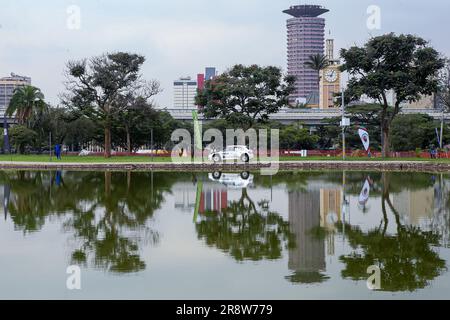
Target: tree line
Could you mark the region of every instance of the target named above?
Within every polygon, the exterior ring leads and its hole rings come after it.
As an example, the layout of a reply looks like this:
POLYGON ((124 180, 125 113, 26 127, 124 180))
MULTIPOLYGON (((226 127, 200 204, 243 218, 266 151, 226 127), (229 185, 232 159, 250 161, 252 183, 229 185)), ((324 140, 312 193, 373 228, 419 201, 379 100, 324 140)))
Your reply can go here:
MULTIPOLYGON (((401 104, 416 102, 425 96, 436 94, 440 104, 446 113, 450 108, 450 62, 421 38, 416 36, 389 34, 372 38, 363 47, 354 46, 348 49, 342 49, 340 53, 343 63, 340 68, 342 72, 347 72, 350 77, 345 93, 345 104, 352 103, 353 107, 347 110, 356 125, 350 128, 351 146, 359 145, 355 127, 362 125, 368 127, 376 147, 381 148, 383 157, 388 157, 392 148, 398 151, 407 149, 425 148, 429 143, 437 145, 437 138, 432 129, 436 125, 431 118, 424 115, 401 115, 401 104), (364 105, 358 103, 365 97, 372 99, 374 104, 364 105), (390 104, 387 95, 392 92, 395 96, 394 104, 390 104)), ((295 78, 282 75, 279 68, 263 68, 256 66, 245 67, 238 65, 206 84, 205 90, 198 94, 197 103, 207 118, 220 118, 232 125, 238 124, 246 128, 270 124, 269 116, 289 104, 289 97, 294 91, 295 78)), ((321 148, 339 147, 340 131, 338 119, 333 119, 313 133, 308 134, 301 124, 284 127, 280 135, 280 144, 285 147, 306 148, 311 145, 321 148)), ((329 64, 323 55, 314 55, 305 65, 319 73, 329 64)), ((342 98, 338 98, 336 104, 340 106, 342 98)))
MULTIPOLYGON (((61 94, 61 106, 53 107, 45 103, 43 93, 37 88, 30 86, 17 89, 7 110, 9 116, 15 115, 18 123, 10 131, 12 144, 18 152, 43 151, 50 146, 48 138, 51 132, 54 143, 63 143, 75 150, 92 141, 104 147, 104 157, 110 157, 112 148, 120 147, 130 152, 150 142, 152 132, 156 147, 164 148, 171 145, 170 136, 173 130, 180 128, 192 129, 192 124, 176 121, 166 112, 156 109, 152 98, 162 91, 158 80, 145 80, 141 72, 146 57, 141 55, 123 52, 118 52, 67 63, 65 74, 65 92, 61 94)), ((342 70, 350 75, 345 97, 347 102, 354 105, 346 109, 354 124, 349 133, 350 146, 361 147, 356 132, 357 125, 365 126, 371 135, 374 149, 381 148, 384 157, 388 156, 391 149, 399 151, 426 147, 431 143, 437 144, 437 138, 433 131, 436 124, 431 118, 424 115, 401 115, 401 103, 418 101, 421 97, 437 93, 438 100, 445 110, 450 108, 450 62, 421 38, 410 35, 388 34, 370 39, 363 47, 356 46, 341 50, 342 70), (375 103, 368 105, 358 105, 363 96, 373 99, 375 103), (396 98, 393 106, 387 100, 388 92, 393 92, 396 98)), ((197 92, 196 103, 205 118, 213 121, 209 126, 221 129, 230 128, 280 128, 280 146, 285 149, 338 148, 340 142, 338 119, 332 119, 315 131, 311 131, 300 123, 284 125, 269 120, 271 115, 290 105, 290 99, 295 87, 295 77, 284 75, 280 68, 272 66, 267 67, 235 65, 222 74, 206 82, 204 89, 197 92)), ((312 56, 306 65, 319 73, 328 63, 323 56, 312 56)), ((447 126, 444 138, 448 136, 447 126)))
POLYGON ((78 151, 87 144, 93 142, 104 147, 105 157, 111 157, 111 148, 122 148, 131 153, 144 145, 150 145, 152 139, 154 148, 163 148, 170 144, 170 136, 174 129, 189 125, 174 120, 168 112, 156 109, 151 98, 161 91, 157 80, 145 81, 139 71, 145 60, 143 56, 126 53, 114 53, 91 58, 90 60, 72 61, 67 64, 65 85, 67 90, 61 95, 61 105, 57 107, 51 106, 44 101, 44 96, 40 89, 32 86, 24 86, 16 90, 6 112, 8 116, 15 116, 17 123, 10 130, 11 145, 18 153, 34 152, 39 153, 48 151, 52 144, 65 144, 73 151, 78 151))

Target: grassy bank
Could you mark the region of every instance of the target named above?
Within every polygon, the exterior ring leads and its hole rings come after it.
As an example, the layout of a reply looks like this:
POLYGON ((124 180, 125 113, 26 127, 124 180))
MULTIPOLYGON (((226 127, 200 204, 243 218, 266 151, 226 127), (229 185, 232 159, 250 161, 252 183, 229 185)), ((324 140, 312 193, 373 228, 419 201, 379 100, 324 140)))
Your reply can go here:
MULTIPOLYGON (((51 162, 58 163, 56 162, 71 163, 137 163, 166 162, 171 162, 171 157, 156 157, 152 158, 148 156, 119 156, 106 159, 100 156, 89 156, 85 157, 73 156, 63 156, 62 160, 58 160, 53 156, 51 160, 48 155, 0 155, 0 161, 9 162, 51 162)), ((346 161, 418 161, 444 163, 450 163, 450 159, 437 159, 433 160, 422 158, 391 158, 387 159, 383 158, 356 158, 348 157, 346 161)), ((281 157, 279 161, 342 161, 342 157, 309 157, 305 158, 297 157, 281 157)))

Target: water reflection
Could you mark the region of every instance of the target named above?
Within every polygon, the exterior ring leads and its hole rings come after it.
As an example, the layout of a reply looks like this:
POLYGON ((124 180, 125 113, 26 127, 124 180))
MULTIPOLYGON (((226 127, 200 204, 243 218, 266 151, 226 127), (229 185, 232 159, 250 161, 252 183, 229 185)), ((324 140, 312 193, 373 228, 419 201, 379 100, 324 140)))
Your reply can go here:
POLYGON ((253 175, 244 172, 239 174, 227 173, 213 173, 208 175, 212 183, 205 184, 200 197, 200 219, 196 223, 196 229, 199 239, 204 240, 208 246, 213 246, 220 250, 229 254, 237 261, 249 260, 256 261, 267 259, 271 260, 281 258, 283 249, 294 246, 293 236, 290 232, 288 223, 276 212, 269 210, 266 205, 267 199, 262 199, 257 203, 250 197, 247 188, 253 180, 253 175), (236 199, 228 201, 228 188, 239 189, 240 196, 236 199))
POLYGON ((142 254, 144 248, 163 245, 161 229, 154 219, 156 214, 163 218, 178 212, 194 217, 194 224, 190 226, 197 245, 216 249, 240 265, 258 261, 255 268, 262 267, 268 261, 284 264, 284 283, 296 285, 329 283, 337 278, 364 282, 368 279, 367 268, 376 264, 382 271, 382 291, 397 292, 413 291, 430 286, 431 282, 447 272, 446 261, 438 248, 449 248, 450 206, 450 178, 443 175, 391 173, 329 172, 284 172, 272 177, 264 177, 254 173, 191 173, 187 174, 160 172, 47 172, 3 171, 0 175, 3 193, 3 207, 5 218, 13 222, 15 231, 26 237, 31 233, 45 232, 44 225, 57 222, 70 238, 68 252, 69 262, 115 274, 150 271, 150 260, 142 254), (333 274, 330 267, 331 262, 338 264, 339 274, 333 274))
POLYGON ((164 200, 163 193, 171 191, 171 186, 176 179, 175 175, 169 174, 153 180, 152 172, 133 175, 129 172, 75 172, 32 172, 18 171, 16 172, 0 172, 0 178, 6 190, 11 189, 11 194, 4 192, 5 214, 9 214, 17 230, 21 230, 25 234, 41 230, 50 216, 61 216, 64 231, 73 235, 73 246, 71 255, 72 263, 95 267, 111 272, 125 273, 143 270, 146 265, 139 253, 139 247, 144 244, 157 244, 159 237, 158 232, 150 227, 148 222, 164 200))
POLYGON ((289 221, 291 230, 295 233, 297 248, 289 250, 289 261, 288 265, 289 269, 293 271, 292 275, 285 278, 295 283, 306 283, 321 282, 329 278, 321 272, 326 269, 325 256, 325 243, 316 232, 320 229, 321 215, 321 190, 314 190, 309 192, 299 191, 289 191, 289 221))

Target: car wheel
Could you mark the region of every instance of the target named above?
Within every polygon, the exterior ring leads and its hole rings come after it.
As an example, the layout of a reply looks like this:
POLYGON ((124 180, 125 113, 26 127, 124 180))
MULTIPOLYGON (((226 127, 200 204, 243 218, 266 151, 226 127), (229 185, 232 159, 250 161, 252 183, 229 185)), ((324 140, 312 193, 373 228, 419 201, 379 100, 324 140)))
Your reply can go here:
POLYGON ((250 173, 245 171, 246 172, 242 172, 240 175, 243 180, 247 180, 249 177, 250 173))
POLYGON ((222 161, 221 160, 221 159, 220 155, 216 154, 212 157, 212 158, 215 163, 218 162, 222 161))
POLYGON ((218 179, 216 180, 220 179, 220 178, 222 174, 221 172, 215 171, 212 175, 214 179, 218 179))
POLYGON ((248 163, 249 162, 249 158, 248 154, 243 154, 241 157, 242 162, 248 163))

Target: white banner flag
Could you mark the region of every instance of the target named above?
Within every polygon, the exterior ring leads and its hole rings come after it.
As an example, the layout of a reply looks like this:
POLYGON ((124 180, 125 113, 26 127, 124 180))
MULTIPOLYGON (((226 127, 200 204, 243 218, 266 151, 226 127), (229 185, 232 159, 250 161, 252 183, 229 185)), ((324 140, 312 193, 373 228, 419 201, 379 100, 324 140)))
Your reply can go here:
POLYGON ((370 153, 370 143, 369 134, 367 130, 367 129, 361 127, 358 131, 360 137, 364 147, 366 151, 370 153))

